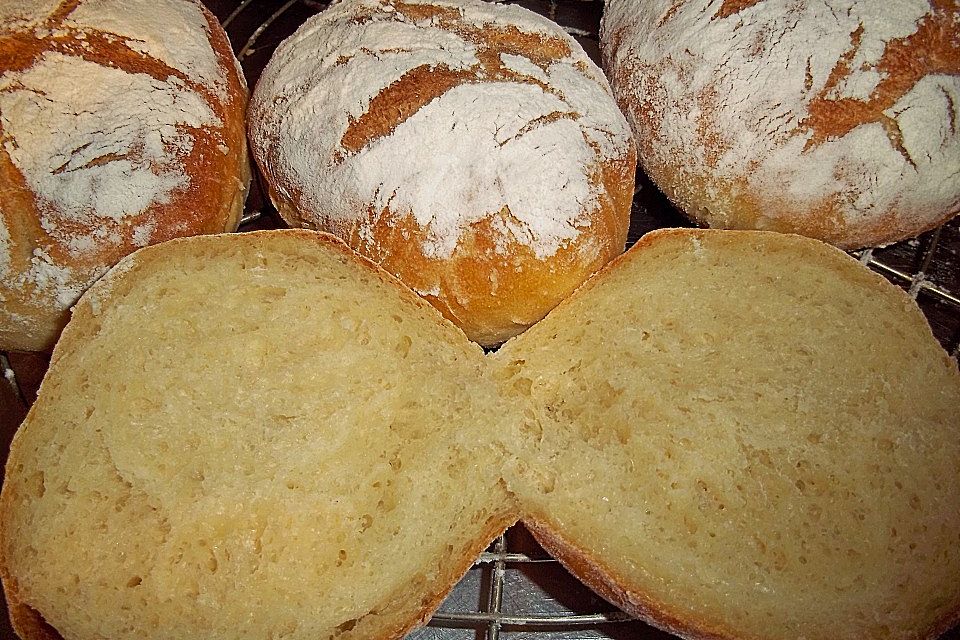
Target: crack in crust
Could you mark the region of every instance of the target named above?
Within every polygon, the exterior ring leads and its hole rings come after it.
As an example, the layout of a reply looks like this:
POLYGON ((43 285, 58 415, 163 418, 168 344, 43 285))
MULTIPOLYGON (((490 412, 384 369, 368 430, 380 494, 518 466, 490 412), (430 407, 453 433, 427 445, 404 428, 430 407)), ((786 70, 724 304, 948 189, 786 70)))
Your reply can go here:
MULTIPOLYGON (((222 118, 223 110, 218 107, 218 100, 210 88, 192 79, 185 73, 156 58, 131 47, 128 38, 96 28, 67 26, 65 22, 84 0, 65 0, 41 24, 39 28, 20 30, 0 36, 0 45, 9 56, 4 62, 5 72, 22 72, 34 66, 39 58, 49 53, 57 53, 91 62, 101 66, 121 69, 129 73, 144 73, 161 82, 169 83, 171 76, 182 82, 191 90, 201 95, 206 103, 222 118)), ((216 32, 207 25, 208 37, 216 32)), ((218 54, 218 64, 225 65, 223 58, 218 54)), ((209 22, 210 18, 205 11, 203 16, 209 22)))
POLYGON ((758 4, 764 0, 724 0, 717 12, 712 19, 723 19, 737 14, 758 4))
MULTIPOLYGON (((800 133, 811 134, 803 150, 808 151, 830 140, 843 137, 860 125, 872 123, 881 124, 887 132, 892 146, 904 155, 901 135, 890 135, 893 130, 888 123, 890 116, 884 113, 914 88, 917 83, 926 76, 938 74, 957 76, 960 65, 960 42, 955 33, 955 25, 960 17, 960 11, 952 0, 931 0, 932 11, 921 20, 916 31, 907 37, 889 40, 875 68, 884 76, 866 100, 845 97, 837 98, 829 97, 853 73, 852 62, 861 46, 864 29, 862 23, 850 36, 850 47, 833 68, 824 87, 808 104, 808 116, 800 124, 800 133), (927 52, 923 57, 915 56, 915 51, 927 52)), ((913 160, 906 154, 909 164, 915 167, 913 160)))
MULTIPOLYGON (((479 64, 468 70, 452 69, 446 65, 421 65, 407 72, 372 99, 366 112, 357 118, 352 118, 340 144, 348 153, 356 153, 373 141, 387 135, 433 100, 459 85, 495 81, 519 82, 533 84, 563 100, 558 91, 533 77, 505 68, 500 60, 502 54, 524 57, 542 69, 571 55, 569 44, 560 38, 522 32, 517 27, 486 24, 481 27, 465 24, 461 19, 460 11, 455 8, 394 2, 394 20, 403 19, 417 22, 428 21, 435 23, 437 28, 455 33, 466 41, 476 45, 479 64)), ((355 17, 354 22, 361 25, 374 20, 373 13, 355 17)), ((364 53, 375 55, 382 53, 407 53, 408 50, 393 48, 364 53)), ((340 55, 337 65, 347 63, 354 55, 340 55)))
POLYGON ((370 101, 367 111, 358 118, 352 119, 340 142, 342 147, 352 153, 358 152, 370 142, 390 134, 394 128, 411 117, 424 106, 447 91, 467 81, 475 76, 471 71, 454 69, 442 64, 434 66, 425 64, 417 67, 402 75, 399 79, 383 90, 370 101))

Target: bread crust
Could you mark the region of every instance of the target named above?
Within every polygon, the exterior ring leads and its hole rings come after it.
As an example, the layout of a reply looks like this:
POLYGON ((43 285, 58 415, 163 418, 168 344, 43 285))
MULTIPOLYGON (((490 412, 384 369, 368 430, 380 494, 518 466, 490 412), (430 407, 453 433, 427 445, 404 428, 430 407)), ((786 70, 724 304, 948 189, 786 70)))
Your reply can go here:
POLYGON ((251 178, 245 135, 246 85, 226 35, 216 18, 197 0, 163 0, 156 2, 89 3, 63 1, 55 8, 21 6, 19 18, 0 26, 0 99, 5 117, 0 129, 6 142, 0 152, 0 350, 49 351, 69 317, 69 309, 83 290, 121 258, 140 247, 180 236, 236 230, 251 178), (89 93, 71 92, 66 76, 91 85, 89 93), (169 52, 165 38, 178 39, 184 53, 169 52), (49 98, 45 103, 34 99, 40 92, 49 98))
POLYGON ((250 134, 253 152, 267 183, 271 199, 288 224, 332 232, 400 278, 482 345, 495 346, 532 324, 625 246, 637 159, 626 123, 611 99, 607 82, 575 41, 554 25, 518 8, 471 2, 386 0, 342 2, 313 18, 279 48, 258 83, 250 109, 250 134), (302 63, 315 55, 324 61, 316 66, 302 63), (348 92, 324 90, 348 82, 348 92))
MULTIPOLYGON (((466 546, 452 555, 448 570, 444 571, 446 578, 437 583, 438 591, 420 601, 418 613, 410 618, 409 623, 398 626, 395 631, 376 637, 380 640, 400 640, 417 629, 425 626, 456 585, 467 573, 480 555, 494 540, 517 522, 517 512, 515 508, 507 508, 487 521, 483 533, 479 535, 466 546)), ((352 638, 356 640, 369 640, 364 628, 358 626, 355 633, 349 633, 343 636, 345 639, 352 638)), ((399 591, 396 597, 402 600, 410 597, 409 589, 405 587, 399 591)), ((36 640, 48 640, 43 637, 36 640)), ((49 640, 60 640, 58 637, 49 640)))
POLYGON ((687 640, 760 640, 715 629, 711 629, 701 621, 691 620, 667 606, 634 589, 611 568, 596 560, 590 552, 565 539, 558 529, 549 524, 549 519, 527 513, 520 519, 541 546, 573 575, 596 593, 620 609, 662 630, 687 640))
POLYGON ((6 586, 9 578, 4 576, 4 591, 7 601, 8 612, 13 629, 22 640, 64 640, 62 636, 45 622, 39 612, 18 601, 15 589, 6 586))
POLYGON ((601 36, 603 59, 615 93, 636 134, 641 166, 668 198, 697 223, 717 228, 769 230, 810 236, 846 249, 889 244, 937 227, 960 212, 960 190, 953 167, 960 163, 960 141, 954 104, 960 97, 960 51, 953 36, 960 9, 954 0, 937 0, 924 8, 901 1, 879 5, 868 0, 855 1, 843 17, 822 3, 769 0, 718 3, 657 1, 640 5, 626 0, 607 4, 601 36))

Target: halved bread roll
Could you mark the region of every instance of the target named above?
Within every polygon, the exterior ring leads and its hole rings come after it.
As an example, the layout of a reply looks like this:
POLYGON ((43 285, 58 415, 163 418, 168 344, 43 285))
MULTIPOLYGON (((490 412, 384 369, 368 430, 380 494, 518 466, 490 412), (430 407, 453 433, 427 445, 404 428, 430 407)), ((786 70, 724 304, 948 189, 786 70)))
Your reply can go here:
POLYGON ((960 375, 907 295, 844 254, 813 240, 770 233, 673 230, 650 234, 527 332, 488 357, 434 309, 334 239, 304 230, 182 239, 136 252, 84 295, 56 351, 38 401, 13 442, 0 501, 0 573, 18 632, 25 638, 290 638, 396 638, 422 621, 493 536, 519 518, 582 580, 625 609, 686 638, 933 638, 956 621, 960 608, 960 436, 960 375))
POLYGON ((534 484, 516 486, 527 523, 544 545, 586 582, 624 608, 684 637, 794 639, 933 638, 950 626, 960 611, 960 385, 957 367, 933 338, 922 314, 906 294, 838 250, 818 242, 770 233, 669 231, 650 234, 536 326, 494 354, 508 388, 520 391, 536 412, 525 420, 525 431, 539 436, 523 458, 536 461, 534 484))
POLYGON ((84 297, 55 352, 43 393, 55 402, 37 402, 17 439, 4 486, 3 577, 15 628, 28 638, 31 621, 40 617, 64 638, 258 638, 395 637, 428 614, 490 540, 515 519, 492 458, 484 458, 482 433, 498 431, 495 388, 482 385, 483 352, 417 297, 359 260, 340 242, 308 231, 263 236, 246 234, 152 247, 125 261, 84 297))

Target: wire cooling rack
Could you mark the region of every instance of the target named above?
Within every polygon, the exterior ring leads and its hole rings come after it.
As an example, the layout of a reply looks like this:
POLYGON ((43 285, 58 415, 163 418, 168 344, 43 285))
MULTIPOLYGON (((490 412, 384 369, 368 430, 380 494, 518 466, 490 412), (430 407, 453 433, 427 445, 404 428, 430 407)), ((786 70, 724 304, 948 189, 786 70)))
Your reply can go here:
MULTIPOLYGON (((486 550, 442 604, 426 627, 412 633, 407 640, 665 640, 674 637, 628 617, 592 593, 544 552, 520 524, 502 535, 486 550)), ((907 291, 923 310, 938 340, 956 359, 960 344, 960 217, 944 226, 912 240, 881 249, 871 249, 854 253, 859 260, 907 291)), ((276 46, 310 16, 327 7, 329 2, 312 0, 204 0, 226 28, 252 88, 276 46)), ((603 0, 508 0, 549 17, 571 34, 596 61, 599 57, 598 32, 603 0)), ((628 244, 655 228, 690 225, 641 173, 637 179, 628 244)), ((18 422, 33 399, 45 362, 42 357, 0 353, 0 364, 6 383, 0 385, 7 399, 1 406, 16 406, 18 422)), ((241 226, 241 231, 283 226, 255 183, 241 226)), ((940 640, 960 640, 960 627, 944 635, 940 640)), ((10 633, 5 618, 0 623, 0 637, 10 633)))

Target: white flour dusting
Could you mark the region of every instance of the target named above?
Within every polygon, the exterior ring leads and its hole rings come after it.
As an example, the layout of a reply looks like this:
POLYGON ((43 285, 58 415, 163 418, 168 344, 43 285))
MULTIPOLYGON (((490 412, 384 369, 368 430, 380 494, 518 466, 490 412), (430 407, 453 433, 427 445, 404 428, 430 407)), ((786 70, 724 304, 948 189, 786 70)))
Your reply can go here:
POLYGON ((540 116, 569 108, 562 101, 536 86, 507 83, 460 85, 420 109, 414 116, 397 126, 393 133, 374 142, 355 166, 356 188, 362 193, 373 193, 374 209, 409 213, 429 232, 424 252, 428 257, 450 257, 463 230, 507 205, 518 223, 513 226, 514 236, 533 248, 539 258, 554 254, 563 242, 577 237, 576 225, 586 221, 585 212, 594 209, 596 194, 584 172, 563 172, 544 170, 548 167, 589 166, 595 157, 588 145, 568 143, 582 137, 577 123, 567 118, 527 129, 527 125, 540 116), (437 132, 437 122, 453 123, 446 132, 437 132), (519 105, 517 109, 502 109, 503 104, 519 105), (407 160, 399 164, 396 159, 406 156, 407 160))
MULTIPOLYGON (((415 21, 379 1, 357 2, 340 2, 310 21, 277 50, 254 93, 251 109, 253 146, 281 184, 294 185, 300 208, 315 215, 317 224, 361 222, 372 202, 375 217, 387 208, 396 215, 410 214, 426 232, 422 252, 430 258, 447 258, 454 252, 465 230, 480 220, 495 220, 506 206, 512 215, 502 229, 517 242, 530 246, 539 258, 548 257, 577 236, 597 202, 602 186, 591 180, 601 160, 620 159, 629 151, 630 131, 610 95, 605 79, 573 40, 546 20, 517 8, 466 3, 429 2, 433 5, 464 9, 463 23, 475 29, 512 25, 526 33, 550 35, 572 51, 566 56, 546 63, 515 54, 500 54, 501 65, 523 77, 523 82, 490 79, 477 83, 485 42, 444 28, 436 18, 415 21), (351 124, 370 110, 373 99, 410 71, 423 67, 443 73, 469 74, 469 81, 459 80, 391 129, 378 132, 357 151, 342 144, 351 124), (375 20, 356 26, 349 22, 361 9, 375 11, 375 20)), ((369 227, 359 229, 364 240, 373 242, 369 227)))
POLYGON ((45 17, 54 11, 62 0, 6 0, 0 3, 0 23, 9 28, 21 28, 22 26, 38 24, 45 17))
POLYGON ((39 55, 28 69, 4 72, 0 78, 0 144, 33 193, 40 214, 39 223, 46 235, 29 241, 37 246, 19 273, 12 273, 10 227, 0 220, 0 273, 4 289, 32 292, 31 304, 60 311, 72 305, 83 290, 110 265, 100 264, 100 254, 111 255, 125 243, 123 229, 127 229, 134 248, 150 244, 156 223, 137 218, 187 188, 190 180, 182 168, 182 160, 194 149, 196 129, 215 130, 223 124, 208 102, 212 96, 228 98, 227 77, 205 35, 210 31, 199 5, 193 1, 149 0, 83 0, 51 29, 39 27, 62 2, 2 2, 0 8, 5 30, 20 26, 37 38, 67 34, 90 50, 89 42, 101 36, 123 43, 129 50, 174 70, 161 79, 122 68, 132 60, 120 58, 116 65, 104 66, 83 59, 84 47, 75 56, 51 51, 39 55))
POLYGON ((140 213, 153 204, 168 201, 171 193, 189 182, 178 161, 192 150, 193 137, 181 127, 213 126, 221 124, 203 99, 177 81, 161 82, 145 74, 135 74, 55 53, 46 53, 38 63, 23 73, 5 73, 0 80, 0 117, 6 137, 3 146, 40 200, 43 226, 55 238, 63 224, 81 222, 95 230, 97 217, 117 221, 140 213), (86 79, 82 87, 70 79, 78 77, 86 79), (142 111, 142 117, 130 119, 129 114, 142 111), (150 103, 150 110, 140 108, 150 103))
POLYGON ((147 222, 134 228, 132 239, 133 244, 138 247, 144 247, 148 245, 156 227, 155 223, 151 222, 147 222))
MULTIPOLYGON (((955 105, 960 104, 960 68, 949 74, 932 74, 909 85, 893 106, 883 109, 878 92, 891 77, 890 46, 915 34, 931 17, 930 4, 924 0, 876 2, 869 0, 758 0, 725 17, 718 17, 720 1, 693 0, 670 12, 675 2, 665 0, 637 3, 632 0, 610 0, 604 19, 603 45, 608 64, 618 81, 615 91, 629 109, 647 167, 671 167, 683 176, 706 178, 710 184, 727 187, 739 179, 769 217, 801 215, 828 199, 839 202, 845 225, 875 224, 884 216, 899 218, 897 224, 908 228, 931 210, 941 213, 956 205, 960 150, 955 105), (868 114, 839 132, 830 130, 816 114, 842 101, 868 114)), ((736 213, 722 197, 706 204, 721 220, 736 213)))
POLYGON ((32 284, 41 292, 52 296, 58 308, 67 308, 73 304, 83 291, 84 285, 77 282, 72 273, 70 268, 59 265, 46 253, 41 248, 35 248, 31 257, 30 270, 21 279, 32 284))
POLYGON ((225 101, 228 97, 227 78, 217 59, 216 54, 206 38, 198 38, 197 34, 209 33, 208 24, 199 6, 192 1, 146 0, 124 0, 122 10, 118 11, 115 0, 85 0, 63 22, 64 27, 99 30, 120 36, 129 47, 165 64, 182 73, 191 81, 204 86, 213 88, 218 98, 225 101), (158 3, 164 5, 164 11, 157 10, 158 3))

